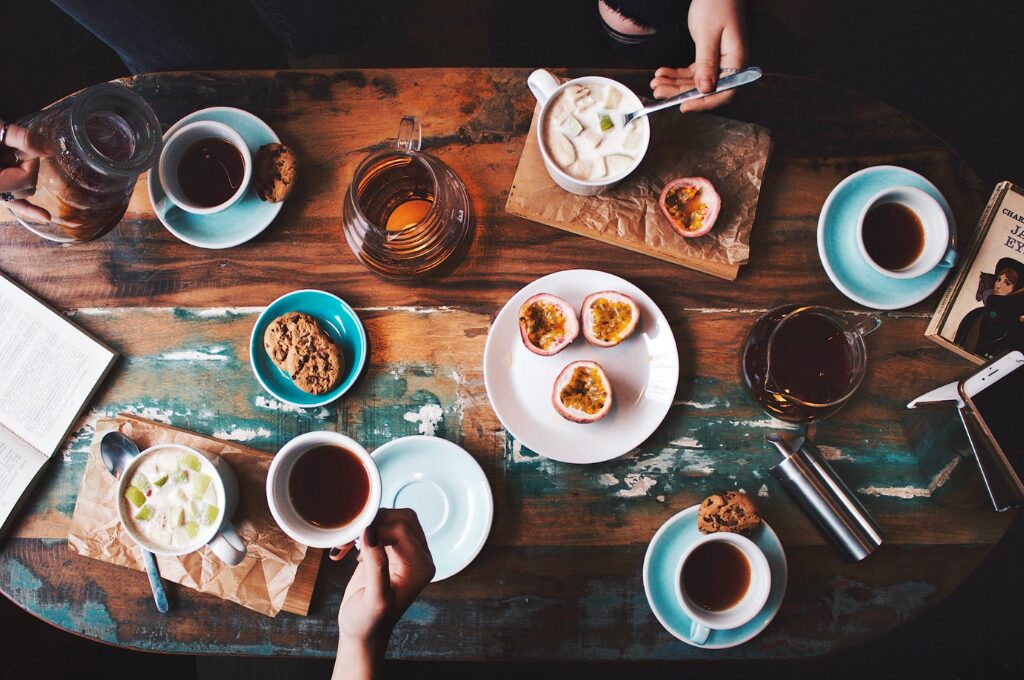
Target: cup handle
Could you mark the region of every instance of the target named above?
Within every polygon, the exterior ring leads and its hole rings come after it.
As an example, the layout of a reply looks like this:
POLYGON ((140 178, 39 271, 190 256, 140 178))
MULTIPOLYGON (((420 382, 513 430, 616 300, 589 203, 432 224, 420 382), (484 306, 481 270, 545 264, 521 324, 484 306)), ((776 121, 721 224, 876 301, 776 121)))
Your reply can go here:
POLYGON ((530 90, 537 100, 539 104, 543 106, 554 92, 560 85, 556 78, 549 72, 543 69, 538 69, 532 73, 528 78, 527 83, 530 90))
POLYGON ((690 634, 691 642, 697 645, 704 645, 707 641, 710 635, 711 629, 695 621, 691 622, 690 634))
POLYGON ((230 566, 236 566, 242 562, 247 554, 244 543, 230 522, 225 521, 221 526, 220 530, 208 544, 211 549, 222 561, 230 566))
POLYGON ((165 195, 165 196, 158 200, 154 208, 154 212, 160 217, 167 218, 167 214, 174 210, 181 210, 178 206, 165 195))
POLYGON ((937 266, 941 268, 951 268, 958 262, 958 253, 951 247, 945 254, 938 264, 937 266))
POLYGON ((407 149, 413 151, 420 151, 422 143, 422 127, 417 117, 413 116, 404 116, 401 120, 397 135, 396 146, 401 149, 407 149))
POLYGON ((863 337, 868 335, 878 329, 882 322, 880 318, 872 316, 867 319, 856 324, 854 328, 857 333, 863 337))

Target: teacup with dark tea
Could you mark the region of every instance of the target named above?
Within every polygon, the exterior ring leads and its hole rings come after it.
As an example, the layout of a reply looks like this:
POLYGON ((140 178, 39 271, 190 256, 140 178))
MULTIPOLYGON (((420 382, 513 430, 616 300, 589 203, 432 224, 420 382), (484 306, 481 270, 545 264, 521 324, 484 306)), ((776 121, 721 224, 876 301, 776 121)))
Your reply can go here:
MULTIPOLYGON (((176 131, 167 139, 158 165, 160 181, 168 200, 183 210, 197 214, 210 214, 222 211, 235 204, 247 191, 252 176, 252 159, 248 146, 242 137, 231 127, 215 121, 202 120, 188 124, 176 131)), ((156 206, 158 212, 164 212, 167 206, 156 206)))

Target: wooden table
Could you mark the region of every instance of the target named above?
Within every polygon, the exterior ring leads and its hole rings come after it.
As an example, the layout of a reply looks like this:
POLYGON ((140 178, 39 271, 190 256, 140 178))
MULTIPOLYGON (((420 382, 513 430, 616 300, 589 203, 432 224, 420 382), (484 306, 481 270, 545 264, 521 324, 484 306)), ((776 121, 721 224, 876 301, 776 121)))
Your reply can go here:
MULTIPOLYGON (((777 457, 763 445, 763 434, 779 427, 746 399, 736 377, 737 352, 745 330, 763 310, 790 300, 864 312, 834 289, 817 261, 816 218, 828 192, 847 174, 867 166, 891 162, 923 172, 949 197, 963 238, 970 234, 990 189, 933 134, 881 102, 819 82, 773 75, 744 93, 725 114, 769 126, 775 139, 753 237, 751 260, 733 284, 510 216, 503 209, 534 106, 521 69, 432 69, 428 70, 202 73, 141 76, 131 82, 154 106, 165 128, 194 109, 220 104, 249 109, 269 122, 302 159, 302 180, 273 226, 252 242, 227 251, 199 250, 176 240, 155 220, 141 181, 123 225, 96 243, 65 247, 42 241, 8 219, 1 227, 0 268, 59 306, 125 356, 0 550, 0 590, 24 609, 66 630, 118 645, 169 652, 331 656, 335 646, 337 608, 352 563, 324 564, 309 618, 283 614, 274 619, 174 586, 172 614, 156 614, 144 576, 80 557, 67 549, 66 534, 96 416, 128 411, 273 451, 298 433, 325 428, 346 431, 372 448, 416 430, 403 416, 428 401, 444 406, 442 435, 465 446, 484 467, 494 491, 497 512, 488 545, 466 572, 426 590, 395 630, 390 652, 394 657, 606 659, 610 658, 787 657, 823 653, 885 632, 942 600, 962 582, 1014 518, 992 512, 974 487, 973 463, 952 453, 922 453, 912 432, 952 422, 947 416, 909 416, 902 406, 914 396, 966 372, 970 365, 922 337, 936 298, 885 317, 882 328, 869 339, 868 378, 846 410, 819 426, 815 437, 888 534, 888 544, 862 564, 845 565, 768 474, 777 457), (637 451, 610 463, 583 467, 553 463, 525 449, 501 427, 486 400, 480 363, 488 327, 499 308, 521 286, 552 271, 588 266, 625 276, 647 291, 668 315, 680 347, 681 375, 675 404, 662 427, 637 451), (640 571, 647 543, 663 521, 717 489, 738 487, 752 493, 785 545, 790 564, 789 593, 775 622, 750 644, 728 651, 703 652, 675 640, 656 621, 645 600, 640 571), (403 113, 422 117, 425 149, 445 159, 466 182, 478 217, 476 239, 466 260, 449 277, 413 286, 382 282, 358 265, 341 236, 341 203, 354 167, 371 149, 390 143, 403 113), (304 286, 339 293, 359 310, 371 339, 372 359, 357 389, 336 405, 304 412, 281 404, 262 391, 248 366, 249 331, 261 307, 281 294, 304 286)), ((644 92, 649 73, 619 72, 611 74, 644 92)))

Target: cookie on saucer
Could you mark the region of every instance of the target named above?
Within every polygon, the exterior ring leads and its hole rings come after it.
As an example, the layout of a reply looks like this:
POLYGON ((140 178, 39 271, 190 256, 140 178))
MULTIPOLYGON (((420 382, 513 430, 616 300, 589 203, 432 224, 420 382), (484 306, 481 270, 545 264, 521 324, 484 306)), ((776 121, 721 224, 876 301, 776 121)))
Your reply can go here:
POLYGON ((716 493, 704 499, 699 506, 697 524, 700 531, 705 534, 715 533, 720 531, 729 533, 748 534, 758 527, 761 521, 756 507, 752 500, 744 493, 737 491, 727 491, 722 493, 716 493))
POLYGON ((339 348, 321 328, 315 318, 305 313, 289 312, 273 320, 266 329, 264 336, 264 347, 274 364, 288 375, 298 388, 313 395, 325 394, 335 386, 340 378, 344 360, 339 348))
POLYGON ((295 152, 284 144, 272 143, 261 147, 255 155, 254 161, 253 184, 258 196, 261 200, 273 203, 277 203, 285 200, 291 192, 298 174, 298 162, 295 152))

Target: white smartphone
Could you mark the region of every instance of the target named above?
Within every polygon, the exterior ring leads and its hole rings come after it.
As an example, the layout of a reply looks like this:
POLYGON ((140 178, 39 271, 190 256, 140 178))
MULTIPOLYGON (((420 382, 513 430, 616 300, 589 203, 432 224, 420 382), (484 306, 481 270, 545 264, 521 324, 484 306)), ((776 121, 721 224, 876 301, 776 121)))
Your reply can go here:
POLYGON ((997 454, 1017 478, 1013 480, 1018 489, 1024 489, 1024 424, 1024 413, 1021 409, 1024 399, 1024 356, 1021 351, 1013 351, 1001 357, 965 380, 960 389, 961 395, 975 416, 978 424, 997 454))

